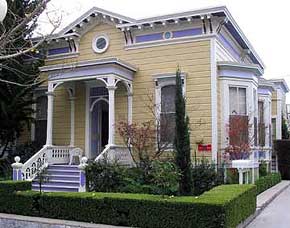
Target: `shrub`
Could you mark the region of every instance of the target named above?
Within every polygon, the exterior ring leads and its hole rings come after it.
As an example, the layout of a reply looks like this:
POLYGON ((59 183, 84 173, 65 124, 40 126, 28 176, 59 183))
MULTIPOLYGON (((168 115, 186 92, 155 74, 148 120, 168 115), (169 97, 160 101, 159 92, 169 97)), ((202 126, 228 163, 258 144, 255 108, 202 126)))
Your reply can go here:
POLYGON ((215 165, 207 163, 207 162, 203 160, 202 159, 201 164, 194 166, 192 170, 193 188, 194 195, 199 195, 206 191, 207 191, 218 185, 223 184, 223 174, 223 169, 218 169, 218 173, 216 170, 215 165))
POLYGON ((150 171, 152 178, 151 183, 152 181, 153 186, 155 186, 154 191, 153 193, 157 194, 166 195, 173 195, 177 194, 178 188, 178 183, 180 178, 180 174, 177 168, 174 163, 169 162, 165 162, 155 161, 152 163, 152 167, 150 171))
POLYGON ((255 184, 257 187, 257 194, 259 194, 263 192, 269 188, 281 182, 281 177, 280 173, 273 173, 269 174, 267 176, 261 177, 255 182, 255 184))
POLYGON ((0 194, 11 193, 17 191, 22 191, 31 190, 31 182, 27 181, 14 181, 11 180, 7 181, 0 181, 0 194))
POLYGON ((226 183, 229 184, 238 184, 239 182, 239 177, 237 169, 233 168, 229 168, 227 169, 226 170, 226 183))
POLYGON ((169 228, 200 227, 216 228, 223 227, 235 227, 250 215, 255 212, 256 204, 256 187, 253 185, 223 185, 215 188, 205 193, 199 197, 186 196, 180 197, 162 197, 157 195, 110 193, 44 193, 40 195, 36 192, 29 191, 12 193, 7 196, 0 195, 0 212, 34 216, 40 216, 50 218, 64 219, 88 222, 135 227, 158 228, 165 227, 169 228), (39 199, 39 211, 34 208, 33 201, 38 197, 39 199))
POLYGON ((262 161, 259 165, 259 176, 262 177, 263 177, 268 175, 267 168, 267 163, 264 161, 262 161))
POLYGON ((86 168, 86 172, 87 190, 90 191, 110 192, 114 192, 118 191, 118 189, 123 183, 124 178, 123 175, 123 168, 121 167, 117 164, 113 163, 109 163, 105 161, 101 162, 96 162, 89 164, 86 168))

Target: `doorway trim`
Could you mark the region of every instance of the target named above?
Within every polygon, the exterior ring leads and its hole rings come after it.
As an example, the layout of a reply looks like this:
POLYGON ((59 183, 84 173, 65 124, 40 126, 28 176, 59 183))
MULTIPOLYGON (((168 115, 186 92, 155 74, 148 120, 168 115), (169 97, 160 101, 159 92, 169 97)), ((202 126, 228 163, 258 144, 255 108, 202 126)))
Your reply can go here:
POLYGON ((91 108, 93 108, 96 103, 102 100, 108 103, 109 103, 107 98, 101 97, 97 99, 90 105, 90 90, 91 88, 100 87, 106 87, 104 84, 99 81, 95 80, 96 81, 89 81, 85 82, 86 92, 85 100, 86 98, 85 105, 86 103, 85 112, 85 156, 89 158, 90 159, 92 159, 91 146, 91 108))

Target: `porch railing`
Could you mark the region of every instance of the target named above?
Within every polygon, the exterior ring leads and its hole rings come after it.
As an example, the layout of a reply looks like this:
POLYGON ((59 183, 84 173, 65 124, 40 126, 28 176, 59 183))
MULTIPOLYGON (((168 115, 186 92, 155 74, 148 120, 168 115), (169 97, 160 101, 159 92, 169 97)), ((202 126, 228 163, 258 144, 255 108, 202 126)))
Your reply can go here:
POLYGON ((75 147, 61 146, 44 146, 43 148, 31 157, 28 161, 24 163, 21 170, 22 172, 22 179, 25 180, 33 180, 37 174, 38 170, 40 170, 44 168, 49 164, 67 164, 69 161, 70 151, 75 147))

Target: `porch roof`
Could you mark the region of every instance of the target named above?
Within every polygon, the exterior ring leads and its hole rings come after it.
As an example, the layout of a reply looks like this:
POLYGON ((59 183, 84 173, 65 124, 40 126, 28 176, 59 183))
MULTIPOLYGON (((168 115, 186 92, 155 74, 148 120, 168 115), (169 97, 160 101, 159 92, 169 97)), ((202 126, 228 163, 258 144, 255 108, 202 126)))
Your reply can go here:
POLYGON ((73 63, 52 65, 48 66, 40 67, 40 72, 48 72, 49 74, 48 81, 69 81, 84 80, 96 77, 101 76, 112 74, 116 75, 131 81, 133 80, 133 76, 137 69, 137 68, 117 58, 105 58, 107 59, 90 60, 77 62, 73 63))

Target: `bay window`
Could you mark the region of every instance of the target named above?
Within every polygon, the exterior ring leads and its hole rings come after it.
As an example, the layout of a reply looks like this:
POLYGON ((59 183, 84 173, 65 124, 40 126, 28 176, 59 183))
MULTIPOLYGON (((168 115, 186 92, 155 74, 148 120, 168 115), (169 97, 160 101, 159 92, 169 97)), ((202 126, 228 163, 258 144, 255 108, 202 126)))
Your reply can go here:
POLYGON ((246 88, 240 87, 231 87, 233 86, 229 87, 229 108, 230 112, 229 121, 229 137, 230 145, 239 146, 248 143, 248 133, 249 135, 248 129, 249 127, 248 122, 249 122, 247 114, 246 90, 246 88))

